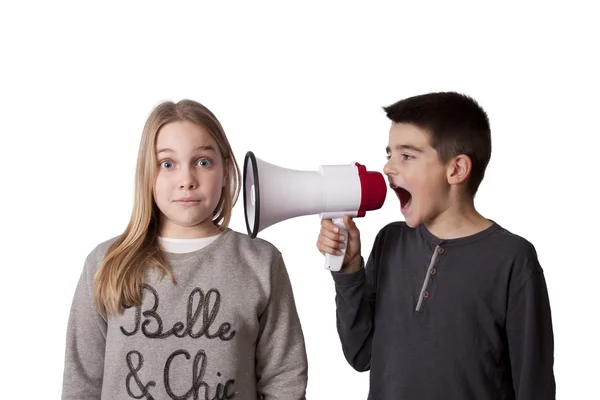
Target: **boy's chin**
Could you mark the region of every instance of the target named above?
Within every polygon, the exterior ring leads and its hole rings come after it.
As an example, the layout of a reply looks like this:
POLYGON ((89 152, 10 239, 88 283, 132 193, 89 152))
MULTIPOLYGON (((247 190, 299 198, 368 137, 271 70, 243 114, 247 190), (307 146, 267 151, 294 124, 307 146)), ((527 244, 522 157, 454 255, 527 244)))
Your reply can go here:
POLYGON ((422 223, 421 218, 417 217, 419 216, 411 215, 412 214, 404 215, 403 213, 405 223, 406 223, 409 227, 414 228, 416 227, 422 223))
POLYGON ((405 222, 408 226, 412 228, 416 228, 421 222, 417 219, 409 217, 405 217, 405 222))

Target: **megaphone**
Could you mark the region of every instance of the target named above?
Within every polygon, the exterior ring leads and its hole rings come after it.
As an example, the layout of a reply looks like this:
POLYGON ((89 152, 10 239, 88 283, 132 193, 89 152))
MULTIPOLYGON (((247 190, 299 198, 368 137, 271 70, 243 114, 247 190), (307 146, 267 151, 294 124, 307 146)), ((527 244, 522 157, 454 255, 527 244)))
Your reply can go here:
MULTIPOLYGON (((279 167, 255 157, 254 153, 250 151, 245 155, 243 171, 243 197, 246 226, 249 236, 254 239, 259 232, 279 222, 296 217, 318 213, 321 219, 331 219, 345 238, 345 244, 347 245, 347 231, 343 222, 343 216, 364 217, 367 211, 377 210, 383 206, 387 191, 387 186, 381 173, 367 170, 365 166, 355 162, 344 165, 321 165, 317 171, 303 171, 279 167)), ((340 256, 326 253, 325 268, 331 271, 340 271, 346 251, 345 245, 340 256)))

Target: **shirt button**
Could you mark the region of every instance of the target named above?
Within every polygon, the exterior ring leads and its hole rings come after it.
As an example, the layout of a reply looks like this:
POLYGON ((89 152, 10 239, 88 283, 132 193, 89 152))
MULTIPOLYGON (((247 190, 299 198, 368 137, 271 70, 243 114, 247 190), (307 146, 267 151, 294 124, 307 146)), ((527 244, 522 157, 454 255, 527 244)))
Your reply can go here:
POLYGON ((433 267, 430 271, 431 276, 432 275, 435 275, 437 272, 438 271, 434 268, 433 267))
POLYGON ((438 254, 442 254, 444 252, 444 248, 440 247, 439 246, 437 250, 438 254))
POLYGON ((426 298, 430 297, 429 296, 429 292, 428 291, 424 291, 423 293, 423 297, 426 298))

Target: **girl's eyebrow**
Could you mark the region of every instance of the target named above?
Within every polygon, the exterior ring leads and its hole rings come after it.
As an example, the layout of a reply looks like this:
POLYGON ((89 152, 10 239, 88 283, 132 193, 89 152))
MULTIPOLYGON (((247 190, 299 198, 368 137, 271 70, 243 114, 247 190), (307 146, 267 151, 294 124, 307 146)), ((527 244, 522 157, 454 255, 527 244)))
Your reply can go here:
MULTIPOLYGON (((209 145, 201 145, 203 146, 198 146, 192 151, 199 151, 197 150, 206 151, 211 151, 216 152, 215 148, 213 146, 209 145)), ((162 148, 155 153, 158 154, 165 152, 169 152, 174 153, 174 150, 173 150, 169 148, 162 148)))

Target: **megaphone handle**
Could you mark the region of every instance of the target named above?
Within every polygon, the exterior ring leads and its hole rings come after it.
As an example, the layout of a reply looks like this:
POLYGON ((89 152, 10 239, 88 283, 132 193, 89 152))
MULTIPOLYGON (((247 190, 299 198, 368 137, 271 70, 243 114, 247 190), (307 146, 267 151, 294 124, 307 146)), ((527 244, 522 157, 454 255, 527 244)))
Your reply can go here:
POLYGON ((344 246, 342 249, 338 249, 341 251, 341 255, 334 255, 327 253, 324 255, 326 256, 325 263, 325 268, 331 271, 335 272, 340 271, 343 264, 344 257, 345 257, 348 240, 347 230, 345 226, 342 218, 333 218, 332 221, 339 229, 339 235, 344 235, 344 246))

